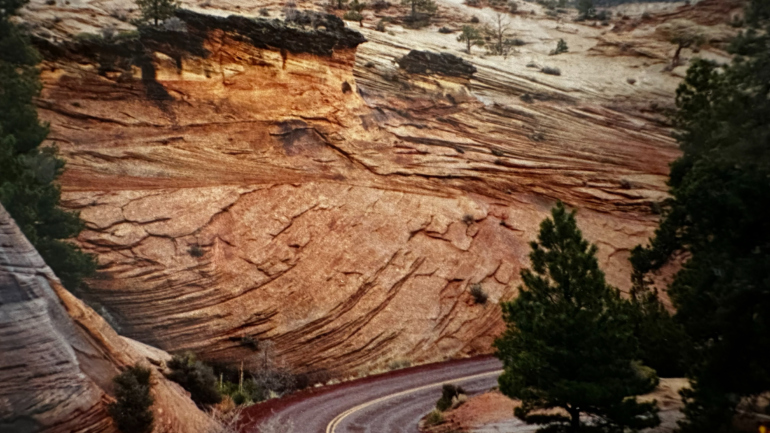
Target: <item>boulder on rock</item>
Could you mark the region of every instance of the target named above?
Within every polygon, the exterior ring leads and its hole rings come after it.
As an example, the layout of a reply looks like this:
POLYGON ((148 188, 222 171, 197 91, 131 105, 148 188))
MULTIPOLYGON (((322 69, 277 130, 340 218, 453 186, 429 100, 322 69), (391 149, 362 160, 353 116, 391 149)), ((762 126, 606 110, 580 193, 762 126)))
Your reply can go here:
POLYGON ((462 77, 469 78, 476 72, 476 68, 470 63, 459 57, 449 53, 436 53, 428 51, 423 51, 413 50, 397 61, 400 67, 410 73, 419 74, 429 74, 436 73, 448 76, 462 77))

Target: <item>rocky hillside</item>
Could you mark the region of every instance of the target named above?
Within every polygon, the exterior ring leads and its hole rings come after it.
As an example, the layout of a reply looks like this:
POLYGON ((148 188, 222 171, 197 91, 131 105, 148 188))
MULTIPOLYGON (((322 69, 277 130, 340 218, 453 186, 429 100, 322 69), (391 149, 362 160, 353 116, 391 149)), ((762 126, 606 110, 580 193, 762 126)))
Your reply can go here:
MULTIPOLYGON (((140 362, 151 367, 148 361, 158 364, 167 354, 134 341, 120 337, 102 318, 63 288, 57 278, 23 235, 5 210, 0 205, 0 354, 0 383, 0 432, 118 432, 106 411, 107 403, 114 401, 112 379, 124 368, 140 362)), ((152 391, 154 399, 155 432, 180 433, 206 433, 216 424, 199 410, 180 386, 167 380, 153 366, 152 391)))
MULTIPOLYGON (((131 32, 132 4, 108 0, 57 1, 52 5, 33 0, 24 15, 45 58, 40 113, 51 125, 50 143, 57 145, 69 164, 62 181, 66 207, 79 210, 88 227, 77 241, 100 260, 100 277, 92 281, 88 298, 128 336, 170 351, 191 349, 210 359, 250 362, 252 351, 243 339, 272 340, 285 361, 302 370, 331 369, 342 373, 404 359, 423 362, 490 351, 490 343, 503 327, 496 302, 515 296, 519 269, 527 263, 528 243, 557 198, 579 209, 579 222, 587 238, 598 244, 600 259, 610 282, 626 290, 629 284, 628 250, 647 239, 656 225, 655 203, 665 197, 668 164, 678 153, 661 111, 670 104, 684 67, 664 72, 674 46, 655 38, 654 28, 665 18, 620 17, 607 27, 550 19, 536 4, 522 3, 524 13, 508 17, 512 33, 527 42, 508 57, 484 55, 481 47, 468 56, 454 34, 437 33, 439 24, 455 30, 474 15, 490 24, 495 18, 492 11, 443 0, 435 26, 413 31, 391 23, 385 33, 373 29, 380 17, 366 10, 363 28, 331 17, 290 27, 271 19, 284 16, 279 4, 258 1, 183 3, 181 31, 131 32), (428 68, 422 73, 405 72, 396 61, 414 49, 460 55, 477 70, 471 77, 428 68), (490 297, 486 305, 475 304, 468 287, 479 282, 490 297), (548 57, 560 37, 569 42, 569 53, 548 57), (246 19, 267 6, 270 19, 246 19), (559 67, 561 76, 540 73, 541 66, 559 67)), ((698 55, 725 60, 718 38, 698 55)), ((298 8, 320 9, 319 5, 300 1, 298 8)), ((379 14, 404 14, 397 6, 379 14)))

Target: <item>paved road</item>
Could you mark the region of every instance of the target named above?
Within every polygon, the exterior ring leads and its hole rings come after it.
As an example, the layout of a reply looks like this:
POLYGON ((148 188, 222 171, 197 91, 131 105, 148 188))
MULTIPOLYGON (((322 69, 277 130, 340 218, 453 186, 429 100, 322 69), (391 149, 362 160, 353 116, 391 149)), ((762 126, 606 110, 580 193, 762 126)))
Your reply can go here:
POLYGON ((351 382, 296 401, 286 406, 274 409, 274 416, 293 420, 295 433, 417 433, 417 421, 432 409, 440 396, 442 383, 455 383, 461 385, 470 394, 480 393, 496 386, 501 363, 493 358, 481 358, 422 366, 351 382))

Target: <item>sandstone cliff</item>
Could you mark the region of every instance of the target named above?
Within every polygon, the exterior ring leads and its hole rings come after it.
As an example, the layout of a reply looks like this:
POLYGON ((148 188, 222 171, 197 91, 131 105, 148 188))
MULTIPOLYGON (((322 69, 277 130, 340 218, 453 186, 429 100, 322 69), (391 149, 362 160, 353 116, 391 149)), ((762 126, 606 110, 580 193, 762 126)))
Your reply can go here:
MULTIPOLYGON (((65 290, 4 209, 0 205, 0 354, 0 431, 14 433, 51 432, 117 432, 106 410, 106 405, 113 400, 111 379, 124 367, 140 362, 147 364, 149 359, 157 360, 156 352, 146 349, 139 343, 122 338, 95 312, 65 290)), ((153 369, 153 389, 156 432, 205 433, 214 426, 213 422, 195 406, 181 387, 166 380, 157 370, 153 369)))
MULTIPOLYGON (((258 19, 240 27, 229 14, 256 14, 260 7, 271 6, 272 17, 281 15, 274 4, 256 1, 217 5, 184 3, 187 32, 169 40, 160 34, 142 40, 141 61, 104 58, 88 41, 72 42, 72 34, 113 25, 126 30, 131 27, 111 16, 126 3, 87 1, 50 7, 34 0, 25 17, 41 25, 39 45, 46 54, 41 114, 51 125, 50 143, 58 145, 68 163, 62 182, 67 207, 79 210, 88 227, 77 242, 98 256, 101 277, 91 282, 90 297, 106 309, 126 335, 169 351, 191 349, 210 359, 251 362, 251 349, 241 344, 241 337, 272 340, 284 360, 305 371, 325 368, 343 372, 400 359, 423 362, 490 351, 490 343, 503 327, 496 302, 515 296, 518 277, 539 224, 557 198, 579 208, 579 223, 587 238, 596 243, 610 282, 627 290, 629 249, 648 238, 655 226, 654 204, 665 196, 668 163, 679 154, 659 109, 671 104, 678 77, 661 72, 672 47, 658 41, 643 53, 591 50, 614 38, 643 46, 655 29, 649 22, 613 37, 606 29, 525 16, 512 17, 514 30, 529 43, 509 58, 462 54, 455 36, 391 26, 389 34, 375 31, 370 10, 361 30, 368 42, 335 25, 293 32, 296 45, 260 40, 248 26, 267 27, 258 19), (454 52, 476 67, 472 78, 409 74, 394 63, 412 49, 454 52), (475 306, 468 291, 472 283, 481 283, 491 302, 475 306), (547 56, 559 37, 569 40, 569 54, 547 56), (301 49, 314 38, 329 40, 330 51, 301 49), (529 66, 561 67, 561 77, 548 76, 529 66)), ((473 14, 489 21, 489 12, 446 1, 441 6, 444 21, 461 23, 473 14)), ((703 52, 715 58, 724 55, 717 50, 703 52)))

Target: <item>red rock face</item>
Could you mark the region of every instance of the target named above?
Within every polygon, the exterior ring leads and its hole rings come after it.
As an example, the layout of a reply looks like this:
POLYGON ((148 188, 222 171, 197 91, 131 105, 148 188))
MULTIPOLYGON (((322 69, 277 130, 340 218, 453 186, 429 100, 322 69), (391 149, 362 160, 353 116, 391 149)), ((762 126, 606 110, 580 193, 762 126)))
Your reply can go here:
MULTIPOLYGON (((205 35, 208 57, 184 56, 179 63, 160 53, 152 55, 157 81, 167 96, 153 94, 136 70, 99 76, 94 65, 64 57, 49 61, 44 73, 45 89, 40 104, 42 116, 51 123, 51 138, 69 162, 62 183, 67 207, 79 210, 88 227, 77 241, 100 259, 100 277, 91 282, 91 295, 115 317, 126 335, 170 351, 191 349, 212 360, 253 362, 253 352, 239 341, 243 337, 272 340, 284 360, 302 370, 328 369, 343 373, 403 358, 417 363, 488 352, 503 326, 497 302, 513 298, 537 227, 557 198, 579 208, 579 223, 587 238, 598 244, 600 260, 611 283, 628 288, 629 249, 647 239, 656 224, 649 205, 665 196, 667 165, 678 153, 658 115, 630 96, 622 98, 504 73, 481 63, 473 80, 414 76, 398 71, 391 61, 409 51, 406 47, 389 45, 372 31, 368 45, 336 52, 330 57, 258 49, 233 35, 214 30, 205 35), (476 306, 468 291, 472 283, 481 283, 491 302, 476 306), (519 99, 524 92, 537 98, 530 104, 519 99)), ((656 98, 670 102, 668 93, 656 98)))
POLYGON ((152 393, 154 400, 155 432, 203 433, 214 427, 214 422, 198 409, 181 387, 166 380, 161 373, 148 363, 141 344, 120 337, 102 318, 63 288, 54 274, 22 234, 4 208, 0 206, 0 327, 0 379, 4 385, 0 388, 0 431, 19 432, 118 432, 106 410, 108 403, 112 401, 112 379, 125 367, 139 362, 152 368, 152 393))

